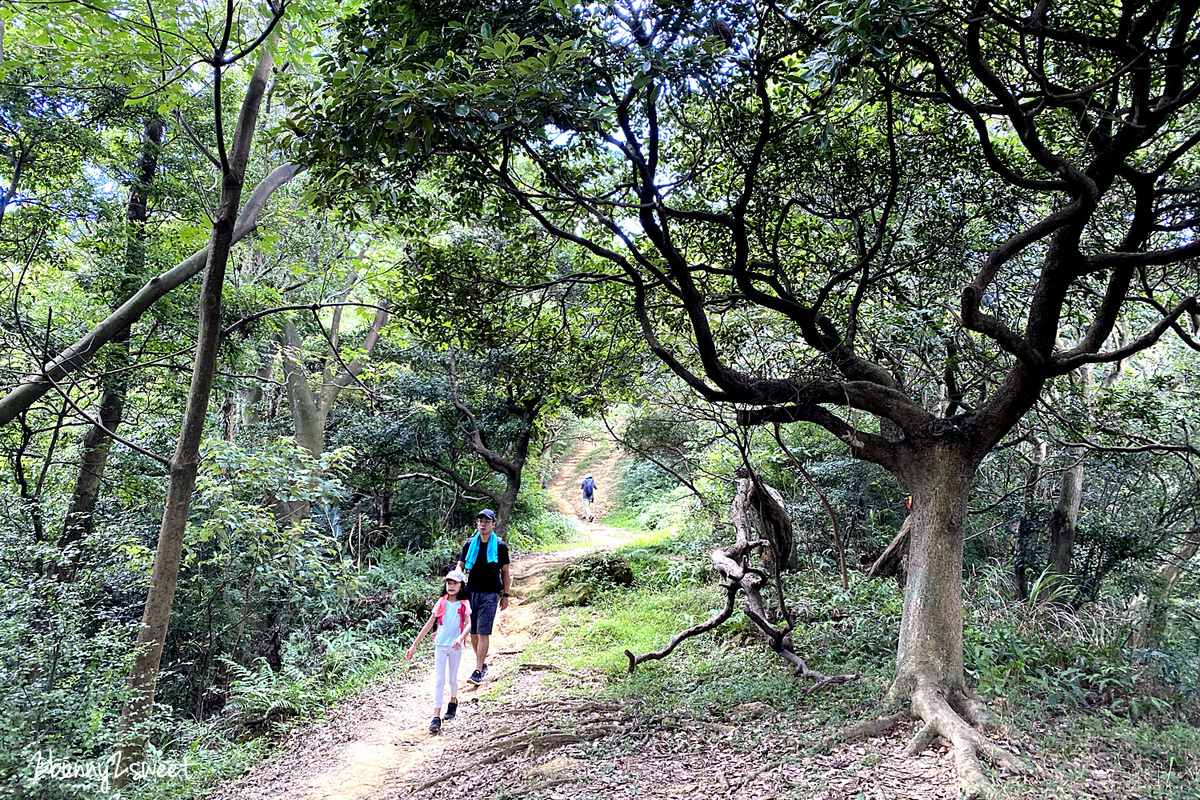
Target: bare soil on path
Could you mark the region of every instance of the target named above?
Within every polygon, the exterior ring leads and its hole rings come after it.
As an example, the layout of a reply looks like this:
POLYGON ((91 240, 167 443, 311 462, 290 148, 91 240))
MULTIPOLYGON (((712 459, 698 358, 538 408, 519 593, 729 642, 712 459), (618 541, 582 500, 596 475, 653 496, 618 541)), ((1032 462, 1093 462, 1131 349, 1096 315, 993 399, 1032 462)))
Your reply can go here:
MULTIPOLYGON (((489 726, 479 701, 497 681, 509 676, 529 640, 553 630, 554 617, 528 596, 550 570, 591 550, 616 548, 630 540, 628 532, 599 523, 581 521, 579 508, 572 508, 569 485, 579 486, 574 470, 603 444, 587 441, 565 462, 548 488, 559 510, 580 528, 581 545, 547 553, 515 554, 512 567, 514 595, 508 609, 497 617, 498 631, 492 636, 488 680, 476 689, 464 680, 473 667, 473 654, 465 652, 460 667, 458 718, 444 724, 441 735, 431 736, 427 727, 432 716, 431 671, 426 646, 405 671, 332 710, 325 718, 294 730, 275 756, 239 780, 219 787, 211 797, 221 800, 279 798, 294 800, 355 800, 381 797, 393 789, 407 785, 429 765, 451 764, 467 742, 489 726)), ((543 678, 559 670, 550 665, 537 665, 521 671, 505 694, 505 700, 544 694, 543 678)), ((600 463, 587 467, 601 486, 612 485, 618 453, 609 447, 600 463)), ((592 506, 597 518, 608 507, 602 500, 592 506)))
MULTIPOLYGON (((605 676, 557 665, 520 661, 528 643, 556 635, 554 610, 529 597, 550 570, 594 548, 612 549, 630 541, 627 531, 581 520, 580 479, 588 471, 600 486, 594 512, 598 519, 614 506, 608 500, 617 480, 618 453, 607 442, 584 442, 562 467, 548 488, 560 511, 578 527, 585 545, 548 553, 516 554, 512 567, 514 598, 492 637, 488 679, 476 690, 460 678, 458 717, 435 736, 427 732, 432 709, 428 648, 424 648, 406 672, 372 687, 317 721, 293 730, 276 755, 239 780, 218 787, 212 797, 222 800, 399 800, 403 798, 635 798, 860 798, 956 798, 951 758, 934 754, 914 759, 901 755, 910 730, 899 728, 887 737, 841 748, 826 756, 806 756, 796 744, 812 738, 767 704, 753 703, 733 709, 727 721, 699 721, 685 714, 647 715, 639 702, 598 700, 605 676)), ((470 652, 463 655, 460 677, 474 668, 470 652)))

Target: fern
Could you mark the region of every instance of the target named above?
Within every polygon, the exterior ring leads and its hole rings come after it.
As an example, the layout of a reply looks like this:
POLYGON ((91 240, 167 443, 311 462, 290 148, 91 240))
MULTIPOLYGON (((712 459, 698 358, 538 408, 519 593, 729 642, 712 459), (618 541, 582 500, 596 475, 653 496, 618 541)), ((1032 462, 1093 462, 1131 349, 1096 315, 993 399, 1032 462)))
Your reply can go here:
POLYGON ((272 670, 266 659, 256 660, 254 671, 229 659, 224 659, 230 674, 230 694, 227 704, 238 724, 248 728, 261 728, 294 717, 304 716, 319 708, 323 698, 315 677, 306 674, 297 666, 288 663, 279 673, 272 670))

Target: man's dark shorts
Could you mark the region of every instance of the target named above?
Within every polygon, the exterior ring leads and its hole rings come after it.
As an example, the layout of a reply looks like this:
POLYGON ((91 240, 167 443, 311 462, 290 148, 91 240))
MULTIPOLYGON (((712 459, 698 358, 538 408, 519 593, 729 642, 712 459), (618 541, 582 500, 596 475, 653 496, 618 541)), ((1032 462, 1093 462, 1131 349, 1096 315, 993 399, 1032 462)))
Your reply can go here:
POLYGON ((471 595, 471 633, 477 635, 491 636, 494 621, 498 608, 500 595, 496 593, 473 593, 471 595))

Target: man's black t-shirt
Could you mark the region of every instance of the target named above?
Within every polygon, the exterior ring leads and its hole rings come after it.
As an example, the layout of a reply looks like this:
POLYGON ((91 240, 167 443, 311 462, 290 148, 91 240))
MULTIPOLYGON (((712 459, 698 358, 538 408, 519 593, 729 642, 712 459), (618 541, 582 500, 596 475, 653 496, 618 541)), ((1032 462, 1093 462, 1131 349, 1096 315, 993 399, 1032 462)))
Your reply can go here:
MULTIPOLYGON (((493 563, 487 560, 487 544, 481 540, 477 557, 473 568, 468 570, 468 588, 471 592, 498 593, 503 592, 503 585, 500 567, 510 564, 509 552, 506 543, 502 540, 497 541, 497 561, 493 563)), ((466 566, 466 557, 472 539, 468 539, 463 545, 459 560, 466 566)))

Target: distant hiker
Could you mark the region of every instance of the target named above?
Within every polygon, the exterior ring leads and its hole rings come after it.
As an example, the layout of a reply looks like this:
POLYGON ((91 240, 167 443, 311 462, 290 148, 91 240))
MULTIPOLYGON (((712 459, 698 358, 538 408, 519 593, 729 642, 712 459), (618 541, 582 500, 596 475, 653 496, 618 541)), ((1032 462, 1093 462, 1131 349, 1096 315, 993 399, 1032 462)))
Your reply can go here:
POLYGON ((407 660, 412 660, 418 644, 436 622, 437 628, 434 641, 435 655, 434 715, 429 728, 431 733, 436 733, 440 730, 443 719, 442 710, 444 684, 449 683, 451 695, 444 717, 447 722, 455 718, 457 707, 457 677, 465 640, 469 630, 468 620, 472 613, 471 604, 468 600, 459 598, 468 577, 458 568, 448 573, 444 579, 444 593, 437 601, 429 618, 406 654, 407 660))
POLYGON ((488 667, 485 660, 488 653, 490 638, 497 609, 503 611, 509 606, 510 558, 506 543, 493 533, 495 514, 491 509, 482 509, 476 519, 477 533, 464 543, 457 568, 468 573, 467 586, 471 599, 471 626, 472 642, 476 657, 476 667, 467 681, 477 686, 486 675, 488 667))
POLYGON ((581 484, 581 490, 583 502, 583 518, 590 522, 594 520, 594 516, 591 512, 591 503, 593 502, 596 489, 596 485, 592 475, 588 474, 581 484))

